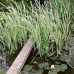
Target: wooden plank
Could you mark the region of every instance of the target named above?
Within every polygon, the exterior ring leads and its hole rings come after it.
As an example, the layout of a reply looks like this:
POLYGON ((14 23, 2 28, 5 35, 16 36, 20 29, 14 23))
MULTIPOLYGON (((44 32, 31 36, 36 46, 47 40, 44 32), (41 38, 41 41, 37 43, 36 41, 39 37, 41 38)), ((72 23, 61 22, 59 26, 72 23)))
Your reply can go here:
POLYGON ((18 74, 18 70, 21 70, 29 55, 31 51, 33 44, 32 39, 30 37, 28 40, 18 55, 9 69, 6 74, 18 74))

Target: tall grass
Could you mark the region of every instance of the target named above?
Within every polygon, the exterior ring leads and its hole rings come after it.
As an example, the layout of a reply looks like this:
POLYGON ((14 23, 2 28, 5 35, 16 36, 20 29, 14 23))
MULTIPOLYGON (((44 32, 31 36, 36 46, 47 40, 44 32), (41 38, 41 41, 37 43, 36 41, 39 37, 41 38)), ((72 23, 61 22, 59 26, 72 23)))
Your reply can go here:
POLYGON ((51 1, 50 2, 50 7, 49 11, 46 7, 42 7, 38 4, 35 8, 34 6, 34 9, 32 13, 26 9, 24 4, 23 4, 20 6, 19 7, 16 3, 16 9, 12 4, 9 8, 8 6, 7 8, 9 12, 0 12, 0 37, 2 38, 2 42, 6 48, 7 47, 12 53, 12 50, 14 50, 18 48, 18 45, 16 44, 20 44, 22 47, 22 41, 24 41, 24 44, 27 39, 27 37, 31 36, 33 39, 33 40, 36 44, 35 48, 39 51, 38 52, 41 56, 45 55, 46 56, 50 56, 55 53, 57 54, 62 53, 60 52, 64 49, 66 49, 67 45, 69 31, 70 17, 69 6, 69 2, 65 3, 66 2, 60 2, 60 1, 58 2, 62 5, 60 5, 60 10, 58 6, 59 5, 55 5, 58 4, 55 0, 56 4, 55 3, 53 7, 53 5, 51 1), (53 8, 54 6, 56 8, 53 8))
MULTIPOLYGON (((36 28, 35 27, 35 31, 32 32, 34 36, 35 41, 37 46, 36 47, 38 50, 40 55, 46 55, 50 56, 51 54, 52 53, 57 52, 58 55, 60 51, 61 54, 62 49, 67 49, 67 44, 69 33, 70 16, 70 10, 69 12, 70 8, 70 3, 66 2, 68 3, 63 3, 62 1, 62 4, 59 0, 60 5, 61 3, 60 7, 61 7, 59 11, 59 7, 55 4, 55 8, 53 10, 53 6, 54 7, 52 3, 50 1, 50 9, 48 12, 47 8, 45 9, 39 6, 38 5, 38 10, 35 10, 34 13, 34 21, 33 21, 36 28), (61 11, 62 9, 62 13, 61 11)), ((56 0, 55 2, 57 3, 56 0)))
POLYGON ((3 45, 6 47, 12 52, 12 50, 16 50, 19 45, 23 46, 22 45, 22 43, 26 41, 27 37, 27 29, 26 31, 25 27, 27 24, 27 20, 25 19, 27 14, 26 13, 25 9, 24 12, 25 13, 24 15, 22 10, 21 12, 21 8, 17 6, 17 9, 12 6, 7 8, 9 12, 2 12, 0 13, 1 17, 0 16, 1 25, 0 23, 1 32, 0 30, 1 33, 0 34, 2 38, 3 45))

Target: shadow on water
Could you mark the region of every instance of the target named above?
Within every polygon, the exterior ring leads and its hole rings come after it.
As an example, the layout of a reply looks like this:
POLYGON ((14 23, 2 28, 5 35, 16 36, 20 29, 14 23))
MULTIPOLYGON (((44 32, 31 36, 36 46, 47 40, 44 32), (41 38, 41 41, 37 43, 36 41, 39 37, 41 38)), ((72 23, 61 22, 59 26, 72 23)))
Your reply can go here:
POLYGON ((3 48, 0 49, 0 57, 2 57, 2 59, 0 59, 0 70, 3 70, 4 72, 7 72, 8 69, 9 69, 9 67, 12 65, 13 61, 14 61, 20 51, 21 47, 19 46, 19 50, 16 50, 14 54, 9 54, 7 53, 7 50, 5 50, 5 49, 3 50, 3 48), (3 59, 3 60, 2 60, 3 59))
POLYGON ((0 70, 4 70, 2 71, 6 72, 12 64, 16 57, 18 53, 17 51, 17 54, 11 55, 6 55, 6 53, 5 53, 1 55, 3 59, 4 60, 0 60, 0 70))

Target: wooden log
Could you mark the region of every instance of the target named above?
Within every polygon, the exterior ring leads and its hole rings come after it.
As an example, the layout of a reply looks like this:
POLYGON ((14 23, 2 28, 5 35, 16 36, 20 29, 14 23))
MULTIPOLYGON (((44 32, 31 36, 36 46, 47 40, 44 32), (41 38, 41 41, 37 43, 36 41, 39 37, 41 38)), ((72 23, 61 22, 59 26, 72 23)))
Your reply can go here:
POLYGON ((31 51, 33 44, 32 39, 30 37, 28 40, 18 55, 9 69, 6 74, 18 74, 18 71, 21 70, 29 55, 31 51))

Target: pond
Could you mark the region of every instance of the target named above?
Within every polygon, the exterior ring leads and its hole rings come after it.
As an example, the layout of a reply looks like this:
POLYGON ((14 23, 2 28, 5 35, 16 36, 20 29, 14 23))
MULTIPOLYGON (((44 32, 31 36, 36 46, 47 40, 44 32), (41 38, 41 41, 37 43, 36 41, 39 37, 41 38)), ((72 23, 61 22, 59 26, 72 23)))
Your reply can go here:
MULTIPOLYGON (((35 51, 36 52, 32 51, 27 61, 26 60, 26 64, 30 64, 31 65, 35 68, 37 68, 37 66, 38 64, 43 62, 50 61, 52 63, 53 63, 52 60, 48 59, 45 60, 44 58, 40 58, 39 56, 36 56, 37 52, 35 51)), ((15 55, 15 54, 12 56, 7 56, 4 54, 2 55, 4 59, 4 61, 0 61, 0 70, 3 70, 5 73, 7 71, 13 62, 16 57, 18 53, 15 55)), ((57 74, 74 74, 74 73, 72 68, 68 66, 67 70, 64 72, 60 72, 57 74)), ((49 74, 47 72, 49 71, 45 70, 44 70, 43 74, 49 74)), ((22 68, 21 74, 24 74, 25 72, 24 68, 23 70, 22 68)), ((34 74, 31 72, 29 72, 29 74, 34 74)))
MULTIPOLYGON (((37 51, 33 50, 35 49, 33 48, 30 55, 29 56, 23 68, 21 71, 21 74, 24 74, 26 72, 24 68, 25 66, 25 65, 29 65, 33 66, 34 69, 38 70, 38 65, 41 63, 45 63, 43 62, 48 63, 49 66, 54 65, 55 66, 56 65, 55 62, 57 62, 48 57, 41 57, 39 56, 37 51)), ((0 58, 0 70, 3 70, 4 72, 8 72, 7 71, 10 67, 17 56, 20 51, 21 50, 16 51, 16 53, 11 55, 7 55, 7 53, 5 53, 5 50, 2 50, 2 52, 0 48, 0 52, 1 54, 0 55, 3 59, 2 61, 0 58)), ((73 64, 74 66, 73 62, 74 64, 73 60, 71 63, 69 63, 58 61, 62 63, 60 64, 66 64, 68 68, 63 72, 58 72, 58 74, 74 74, 74 69, 73 71, 74 67, 70 65, 72 65, 73 64)), ((73 37, 71 36, 69 40, 70 40, 69 43, 69 47, 67 48, 71 49, 69 50, 74 49, 74 35, 73 37)), ((74 54, 74 51, 70 51, 70 56, 69 54, 70 58, 73 58, 74 54)), ((47 69, 43 69, 43 73, 41 74, 48 74, 48 70, 47 69)), ((29 73, 30 74, 34 74, 31 70, 29 73)), ((20 49, 22 48, 20 47, 19 47, 20 49)))
MULTIPOLYGON (((21 74, 34 74, 32 73, 41 74, 53 74, 50 72, 52 72, 56 74, 74 74, 74 70, 73 72, 74 66, 74 37, 70 37, 69 46, 67 49, 69 55, 68 55, 71 60, 68 64, 66 61, 64 61, 66 57, 62 53, 63 59, 64 60, 57 60, 61 57, 61 53, 59 57, 56 57, 55 55, 56 54, 58 53, 57 50, 59 49, 59 52, 64 53, 63 51, 66 49, 66 44, 65 44, 68 37, 67 38, 68 31, 66 35, 66 30, 69 29, 69 25, 66 24, 70 24, 70 21, 68 21, 71 13, 69 12, 69 8, 70 4, 68 1, 65 5, 65 1, 64 3, 60 2, 57 1, 53 2, 54 0, 51 0, 50 4, 50 8, 49 12, 44 9, 46 7, 44 6, 43 8, 39 6, 39 9, 35 10, 34 14, 27 14, 31 12, 22 8, 25 7, 24 4, 20 6, 16 4, 11 4, 14 5, 10 7, 10 6, 4 9, 2 5, 1 6, 1 10, 0 8, 1 14, 1 25, 0 29, 1 29, 0 33, 2 36, 1 40, 3 41, 1 42, 5 42, 5 46, 10 48, 11 49, 11 53, 13 48, 15 51, 15 46, 18 50, 19 46, 17 43, 23 44, 22 43, 22 41, 26 39, 27 35, 30 37, 32 34, 32 38, 34 36, 35 41, 38 47, 37 49, 41 51, 43 51, 43 53, 40 52, 40 55, 44 54, 43 55, 42 57, 37 54, 40 51, 34 51, 34 47, 33 49, 22 70, 21 69, 21 74), (50 53, 52 48, 52 51, 54 48, 54 52, 57 52, 57 53, 54 54, 54 56, 55 57, 46 57, 45 55, 50 53), (5 14, 4 15, 3 9, 5 10, 5 14), (62 7, 61 8, 61 9, 58 8, 62 7), (29 35, 27 34, 28 32, 29 34, 29 35), (9 47, 12 47, 12 50, 11 48, 9 47), (50 52, 49 50, 50 47, 50 52), (47 51, 46 53, 44 52, 47 51), (61 16, 60 14, 61 12, 61 16), (49 23, 50 21, 50 25, 49 23), (47 50, 48 48, 48 52, 47 50), (66 7, 63 7, 64 6, 66 7), (62 16, 63 15, 65 16, 62 16), (26 17, 23 17, 24 16, 26 17), (6 37, 3 37, 4 36, 6 37), (61 48, 62 47, 64 48, 61 48), (40 72, 37 72, 38 71, 40 72)), ((1 51, 4 49, 1 49, 0 52, 0 70, 3 70, 4 72, 8 72, 7 71, 10 67, 20 51, 21 50, 16 51, 16 53, 11 55, 9 55, 5 52, 8 50, 1 51)), ((74 36, 74 31, 73 34, 74 36)), ((68 57, 67 60, 68 62, 68 57)), ((46 9, 48 9, 47 7, 46 9)))

